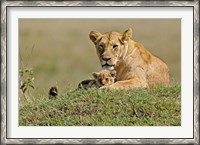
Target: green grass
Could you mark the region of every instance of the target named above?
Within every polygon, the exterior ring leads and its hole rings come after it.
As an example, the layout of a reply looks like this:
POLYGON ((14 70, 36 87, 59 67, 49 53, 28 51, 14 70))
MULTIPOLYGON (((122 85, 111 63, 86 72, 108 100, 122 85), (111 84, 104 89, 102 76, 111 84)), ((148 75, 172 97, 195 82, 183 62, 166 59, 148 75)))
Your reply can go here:
POLYGON ((43 96, 33 101, 20 103, 19 114, 19 125, 22 126, 181 126, 181 99, 180 95, 181 89, 180 85, 175 85, 173 86, 163 87, 159 87, 152 89, 121 90, 100 90, 94 89, 69 91, 65 93, 61 93, 56 99, 49 100, 47 95, 46 97, 43 96))

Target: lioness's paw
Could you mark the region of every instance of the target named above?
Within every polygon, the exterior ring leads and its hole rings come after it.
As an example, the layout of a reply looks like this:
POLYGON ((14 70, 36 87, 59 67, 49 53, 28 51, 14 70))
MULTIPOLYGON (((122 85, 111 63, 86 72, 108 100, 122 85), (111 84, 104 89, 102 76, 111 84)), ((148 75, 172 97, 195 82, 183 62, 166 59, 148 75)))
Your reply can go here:
POLYGON ((104 89, 109 89, 111 87, 107 86, 103 86, 98 89, 106 90, 104 89))

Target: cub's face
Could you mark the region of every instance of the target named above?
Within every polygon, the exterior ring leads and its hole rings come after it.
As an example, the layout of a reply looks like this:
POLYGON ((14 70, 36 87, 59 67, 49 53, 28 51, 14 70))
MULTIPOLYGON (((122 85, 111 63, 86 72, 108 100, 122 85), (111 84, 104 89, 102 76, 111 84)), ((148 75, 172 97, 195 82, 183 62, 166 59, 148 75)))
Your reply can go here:
POLYGON ((99 57, 102 68, 110 70, 113 70, 115 67, 118 61, 122 59, 125 52, 123 51, 127 51, 125 49, 127 42, 131 36, 132 34, 132 29, 128 28, 130 29, 127 30, 122 34, 115 32, 108 32, 104 34, 102 34, 99 32, 95 31, 91 31, 89 36, 93 43, 95 44, 98 57, 99 57))
POLYGON ((94 72, 93 75, 95 79, 97 87, 107 86, 113 84, 115 81, 116 71, 112 70, 114 71, 104 70, 99 71, 101 72, 94 72))

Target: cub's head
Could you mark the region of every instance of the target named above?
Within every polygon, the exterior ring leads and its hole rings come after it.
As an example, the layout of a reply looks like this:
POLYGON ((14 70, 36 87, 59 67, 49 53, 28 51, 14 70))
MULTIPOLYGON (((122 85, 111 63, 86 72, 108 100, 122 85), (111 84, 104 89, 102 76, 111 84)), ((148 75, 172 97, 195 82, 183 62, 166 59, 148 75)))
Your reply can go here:
POLYGON ((102 34, 99 32, 95 31, 91 31, 89 35, 90 38, 95 45, 96 46, 97 54, 100 60, 103 69, 104 68, 109 70, 113 70, 115 67, 118 61, 119 61, 124 58, 123 57, 123 56, 127 48, 127 44, 130 39, 130 38, 132 35, 132 29, 130 28, 123 33, 122 34, 117 32, 108 32, 104 34, 102 34))
POLYGON ((106 86, 113 84, 115 81, 116 72, 115 70, 111 71, 107 70, 103 69, 105 70, 101 70, 100 72, 94 72, 93 75, 95 79, 97 87, 106 86))

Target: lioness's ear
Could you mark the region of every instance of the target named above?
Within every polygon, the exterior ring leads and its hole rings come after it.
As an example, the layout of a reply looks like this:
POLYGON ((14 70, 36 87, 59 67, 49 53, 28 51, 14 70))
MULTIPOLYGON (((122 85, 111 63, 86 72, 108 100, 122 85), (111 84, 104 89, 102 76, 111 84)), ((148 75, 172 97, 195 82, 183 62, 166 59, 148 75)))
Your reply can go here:
POLYGON ((130 37, 131 39, 132 35, 132 29, 130 28, 124 32, 122 37, 122 41, 123 43, 129 40, 130 37))
POLYGON ((94 44, 98 43, 96 42, 98 39, 102 34, 99 32, 95 31, 91 31, 89 35, 90 39, 92 40, 94 44))
POLYGON ((92 74, 95 79, 98 78, 99 73, 97 72, 93 72, 92 74))
POLYGON ((114 70, 110 72, 112 77, 115 77, 116 75, 116 71, 114 70))

